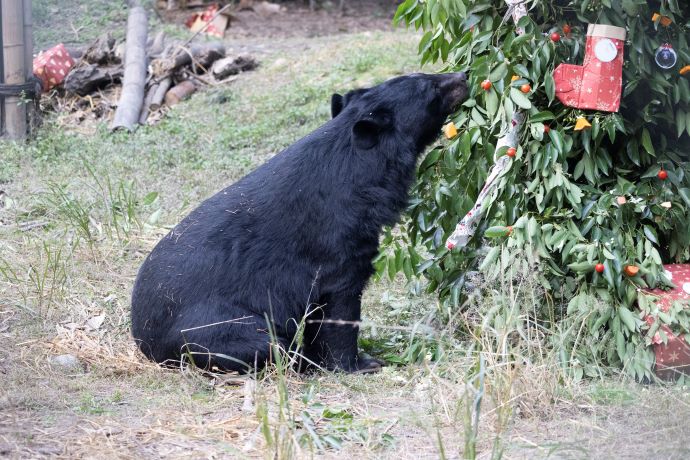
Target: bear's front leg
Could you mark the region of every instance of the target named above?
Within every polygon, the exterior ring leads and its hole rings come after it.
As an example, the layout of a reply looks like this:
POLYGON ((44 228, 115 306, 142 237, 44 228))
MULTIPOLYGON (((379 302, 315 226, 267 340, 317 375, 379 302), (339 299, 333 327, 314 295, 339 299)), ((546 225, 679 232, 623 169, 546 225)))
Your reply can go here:
POLYGON ((324 298, 321 306, 308 315, 305 333, 305 356, 328 370, 341 370, 353 373, 357 372, 366 373, 379 371, 383 363, 372 358, 359 355, 357 342, 359 329, 361 306, 361 293, 354 295, 328 296, 324 298))

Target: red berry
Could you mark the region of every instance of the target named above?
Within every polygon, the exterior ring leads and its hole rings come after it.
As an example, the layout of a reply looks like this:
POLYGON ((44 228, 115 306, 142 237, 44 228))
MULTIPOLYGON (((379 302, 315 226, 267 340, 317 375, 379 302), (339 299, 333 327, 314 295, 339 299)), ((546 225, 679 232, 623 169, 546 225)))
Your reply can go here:
POLYGON ((564 34, 566 35, 570 34, 571 30, 571 27, 567 24, 565 24, 562 29, 564 34))
POLYGON ((511 147, 507 149, 506 154, 508 157, 513 158, 516 156, 516 149, 513 147, 511 147))
POLYGON ((487 91, 492 88, 492 84, 490 80, 483 80, 481 84, 482 89, 486 90, 487 91))
POLYGON ((549 133, 551 128, 550 127, 549 125, 545 124, 544 125, 544 132, 548 134, 549 133))
POLYGON ((605 269, 605 268, 604 264, 600 263, 599 263, 595 265, 595 271, 598 273, 603 273, 605 269))
POLYGON ((657 177, 661 180, 666 180, 668 177, 668 173, 664 170, 663 169, 658 172, 657 177))
POLYGON ((507 236, 510 236, 513 232, 513 228, 512 226, 508 226, 507 229, 507 236))
POLYGON ((523 84, 520 89, 522 92, 526 94, 530 92, 531 91, 531 87, 530 84, 523 84))
POLYGON ((561 37, 559 33, 555 32, 554 31, 551 35, 551 39, 553 42, 557 42, 560 41, 561 37))

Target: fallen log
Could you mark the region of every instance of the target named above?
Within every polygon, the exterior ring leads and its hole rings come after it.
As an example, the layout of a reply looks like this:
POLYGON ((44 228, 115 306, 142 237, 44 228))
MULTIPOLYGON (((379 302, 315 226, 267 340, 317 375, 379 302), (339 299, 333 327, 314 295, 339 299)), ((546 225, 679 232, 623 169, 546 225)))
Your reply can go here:
POLYGON ((155 37, 152 41, 148 51, 148 56, 156 58, 162 56, 165 49, 165 32, 160 31, 155 37))
POLYGON ((140 125, 145 125, 150 111, 150 107, 154 96, 158 86, 158 84, 153 84, 155 85, 150 86, 146 92, 146 96, 145 97, 143 106, 140 114, 139 121, 138 121, 140 125))
POLYGON ((95 64, 82 64, 82 65, 70 71, 63 83, 64 87, 67 92, 84 96, 108 85, 121 81, 124 73, 122 65, 104 66, 99 66, 95 64))
POLYGON ((132 0, 130 4, 130 10, 128 18, 126 42, 125 65, 122 91, 111 127, 111 131, 122 127, 131 132, 137 127, 144 99, 144 95, 147 73, 146 47, 147 41, 147 29, 148 23, 146 11, 141 5, 139 0, 132 0))
POLYGON ((170 88, 172 84, 172 79, 169 77, 165 78, 158 83, 150 105, 150 110, 153 111, 159 110, 163 104, 166 94, 170 88))
POLYGON ((81 57, 83 62, 91 64, 105 65, 115 63, 119 63, 120 61, 116 54, 116 41, 109 32, 107 34, 98 38, 86 49, 81 57))
POLYGON ((214 63, 212 69, 212 74, 216 80, 221 80, 231 75, 235 75, 241 72, 253 70, 258 67, 258 63, 255 58, 247 54, 242 54, 232 57, 227 57, 219 60, 214 63))
POLYGON ((169 90, 165 96, 165 102, 167 106, 172 106, 187 98, 196 91, 196 85, 190 80, 185 80, 180 83, 169 90))
POLYGON ((194 73, 204 72, 217 60, 225 56, 225 47, 220 41, 201 45, 193 45, 188 48, 179 48, 173 56, 154 60, 151 65, 154 78, 159 80, 168 76, 180 69, 184 67, 191 66, 194 73))

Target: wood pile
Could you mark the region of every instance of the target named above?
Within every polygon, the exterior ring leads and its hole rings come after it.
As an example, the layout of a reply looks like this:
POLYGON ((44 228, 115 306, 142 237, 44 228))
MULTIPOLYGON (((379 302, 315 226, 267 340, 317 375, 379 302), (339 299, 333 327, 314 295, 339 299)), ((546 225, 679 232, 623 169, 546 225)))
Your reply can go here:
POLYGON ((125 42, 118 42, 109 34, 101 37, 84 50, 69 50, 76 63, 63 82, 64 96, 50 101, 56 110, 75 114, 78 122, 88 118, 97 119, 108 118, 115 109, 111 130, 123 129, 133 132, 139 124, 155 123, 167 108, 188 97, 200 87, 221 84, 241 72, 255 69, 259 64, 250 54, 229 55, 223 43, 218 41, 193 42, 198 33, 185 42, 170 40, 161 32, 154 37, 148 37, 146 12, 135 2, 130 7, 126 38, 125 42))

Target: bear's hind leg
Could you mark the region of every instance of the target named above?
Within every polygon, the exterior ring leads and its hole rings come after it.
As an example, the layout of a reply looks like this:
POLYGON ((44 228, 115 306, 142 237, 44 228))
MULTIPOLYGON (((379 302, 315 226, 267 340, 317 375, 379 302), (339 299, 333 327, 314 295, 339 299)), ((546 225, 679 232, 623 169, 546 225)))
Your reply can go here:
POLYGON ((207 316, 202 326, 179 328, 177 332, 181 335, 182 341, 178 343, 178 353, 197 367, 210 370, 215 367, 222 371, 233 371, 245 373, 264 368, 268 363, 275 361, 276 345, 284 350, 288 350, 289 340, 285 337, 275 334, 270 334, 266 322, 263 318, 250 317, 235 321, 220 319, 213 321, 207 316))

